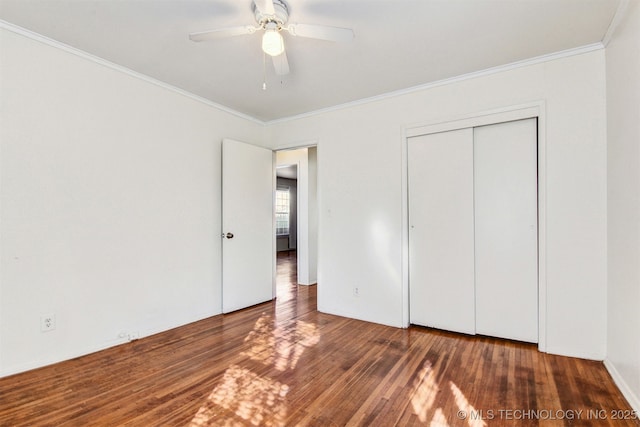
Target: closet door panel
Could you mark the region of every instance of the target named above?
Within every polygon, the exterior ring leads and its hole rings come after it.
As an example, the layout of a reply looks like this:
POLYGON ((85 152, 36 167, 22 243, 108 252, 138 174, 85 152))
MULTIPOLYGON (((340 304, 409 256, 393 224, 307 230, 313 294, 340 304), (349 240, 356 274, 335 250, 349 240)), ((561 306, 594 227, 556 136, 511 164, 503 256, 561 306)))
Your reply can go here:
POLYGON ((410 321, 415 324, 471 334, 475 334, 473 207, 473 129, 465 129, 410 138, 408 144, 409 230, 410 321))
POLYGON ((537 181, 537 119, 522 120, 474 128, 475 261, 476 305, 476 332, 481 334, 531 342, 538 342, 537 181))

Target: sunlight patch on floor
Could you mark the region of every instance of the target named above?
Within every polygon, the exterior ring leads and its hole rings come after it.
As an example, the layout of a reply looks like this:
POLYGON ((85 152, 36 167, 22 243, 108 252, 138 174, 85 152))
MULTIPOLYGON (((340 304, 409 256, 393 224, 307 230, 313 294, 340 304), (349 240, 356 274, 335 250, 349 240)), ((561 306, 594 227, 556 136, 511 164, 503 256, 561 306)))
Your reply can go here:
MULTIPOLYGON (((450 382, 450 388, 454 396, 458 410, 465 414, 474 414, 479 412, 468 402, 468 400, 459 388, 452 382, 450 382)), ((487 425, 486 422, 480 419, 475 419, 471 417, 466 418, 470 427, 484 427, 487 425)))
POLYGON ((449 425, 443 412, 441 408, 438 408, 435 412, 435 413, 430 423, 430 427, 449 427, 449 425))
POLYGON ((414 383, 414 391, 411 402, 415 412, 421 422, 426 422, 428 412, 431 408, 438 392, 438 387, 435 380, 435 374, 429 361, 425 362, 414 383))
MULTIPOLYGON (((411 402, 414 412, 422 423, 426 423, 429 419, 435 400, 436 396, 440 390, 436 378, 435 372, 430 361, 426 361, 420 370, 414 382, 414 388, 411 398, 411 402)), ((468 415, 479 413, 469 402, 465 395, 454 383, 450 381, 449 388, 454 399, 458 410, 457 414, 449 419, 453 425, 458 425, 462 420, 466 420, 469 427, 486 427, 487 423, 481 420, 468 415)), ((429 427, 447 427, 450 425, 442 407, 436 407, 429 422, 429 427)))
POLYGON ((209 425, 210 420, 216 419, 216 424, 222 417, 224 420, 224 412, 221 413, 220 408, 231 412, 240 418, 254 425, 275 426, 284 426, 287 413, 285 398, 289 390, 288 386, 272 379, 261 377, 239 366, 233 365, 227 369, 221 382, 211 393, 206 404, 202 406, 191 422, 190 427, 209 425))
POLYGON ((320 339, 320 334, 315 324, 297 320, 292 327, 274 327, 272 316, 264 314, 256 322, 254 328, 245 339, 245 342, 251 343, 250 351, 241 353, 254 360, 268 365, 273 364, 278 371, 284 371, 288 369, 294 369, 306 348, 316 345, 320 339))
MULTIPOLYGON (((190 423, 190 427, 201 427, 211 425, 233 427, 246 425, 247 421, 252 425, 284 427, 287 414, 287 405, 286 396, 290 387, 274 379, 258 375, 245 368, 232 364, 225 372, 220 382, 214 389, 203 406, 199 410, 190 423)), ((302 321, 297 321, 288 326, 275 326, 272 315, 263 314, 256 322, 253 329, 245 338, 245 342, 250 344, 250 350, 240 353, 252 360, 268 366, 273 365, 280 372, 295 368, 305 349, 315 345, 320 341, 320 334, 316 325, 302 321)))

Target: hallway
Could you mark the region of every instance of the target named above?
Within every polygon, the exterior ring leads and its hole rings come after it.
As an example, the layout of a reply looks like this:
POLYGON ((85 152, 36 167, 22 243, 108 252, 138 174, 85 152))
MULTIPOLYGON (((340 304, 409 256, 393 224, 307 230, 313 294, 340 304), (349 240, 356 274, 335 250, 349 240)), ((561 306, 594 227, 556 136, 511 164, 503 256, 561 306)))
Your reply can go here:
POLYGON ((283 251, 277 252, 277 273, 276 277, 277 297, 286 297, 292 294, 291 286, 297 286, 297 253, 294 249, 288 251, 283 251))

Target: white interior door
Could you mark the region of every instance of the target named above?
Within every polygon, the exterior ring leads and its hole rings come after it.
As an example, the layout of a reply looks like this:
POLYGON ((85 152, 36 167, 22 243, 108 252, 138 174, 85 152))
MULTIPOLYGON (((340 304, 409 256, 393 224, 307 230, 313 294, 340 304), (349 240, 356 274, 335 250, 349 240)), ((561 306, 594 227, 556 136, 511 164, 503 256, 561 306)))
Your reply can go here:
POLYGON ((274 295, 275 260, 274 199, 274 186, 275 180, 274 155, 271 150, 232 140, 224 140, 222 146, 222 277, 222 310, 226 313, 273 299, 274 295))
POLYGON ((409 233, 409 251, 410 323, 471 334, 475 333, 474 260, 473 175, 473 130, 470 128, 410 138, 408 145, 409 233))
POLYGON ((538 342, 537 211, 537 125, 536 118, 474 128, 475 237, 476 315, 476 333, 531 342, 538 342))

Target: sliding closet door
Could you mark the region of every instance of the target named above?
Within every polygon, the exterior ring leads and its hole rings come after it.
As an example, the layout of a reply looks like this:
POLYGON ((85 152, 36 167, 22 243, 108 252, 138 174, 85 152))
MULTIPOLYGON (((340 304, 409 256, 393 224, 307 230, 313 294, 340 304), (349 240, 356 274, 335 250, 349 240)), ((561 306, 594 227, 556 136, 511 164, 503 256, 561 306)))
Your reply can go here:
POLYGON ((410 138, 408 145, 409 227, 410 299, 410 322, 415 324, 471 334, 475 333, 474 288, 473 152, 473 132, 471 128, 410 138))
POLYGON ((476 333, 530 342, 538 342, 537 214, 537 119, 522 120, 474 128, 475 245, 476 319, 476 333))

